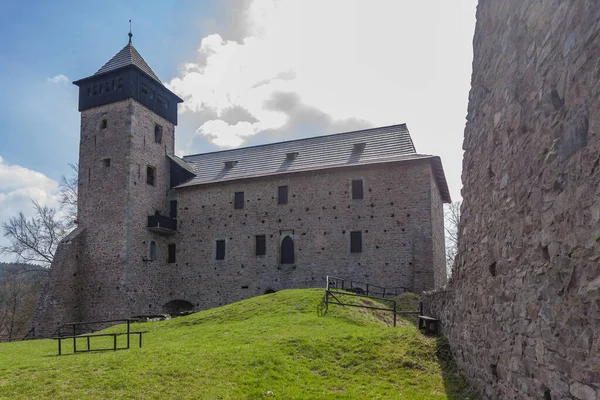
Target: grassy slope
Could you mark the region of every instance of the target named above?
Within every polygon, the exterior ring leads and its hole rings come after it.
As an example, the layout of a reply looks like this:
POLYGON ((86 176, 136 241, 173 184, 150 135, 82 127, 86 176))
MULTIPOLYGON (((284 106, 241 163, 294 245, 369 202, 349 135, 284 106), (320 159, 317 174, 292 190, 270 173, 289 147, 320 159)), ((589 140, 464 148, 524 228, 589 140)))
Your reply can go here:
POLYGON ((56 341, 46 340, 0 344, 0 398, 13 399, 259 399, 267 398, 292 399, 476 399, 448 359, 447 348, 443 340, 423 336, 410 324, 401 322, 398 328, 389 327, 375 315, 362 309, 332 306, 327 315, 319 317, 316 311, 324 290, 289 290, 263 296, 169 321, 140 324, 135 328, 151 331, 144 338, 144 347, 124 351, 88 353, 56 357, 56 341))

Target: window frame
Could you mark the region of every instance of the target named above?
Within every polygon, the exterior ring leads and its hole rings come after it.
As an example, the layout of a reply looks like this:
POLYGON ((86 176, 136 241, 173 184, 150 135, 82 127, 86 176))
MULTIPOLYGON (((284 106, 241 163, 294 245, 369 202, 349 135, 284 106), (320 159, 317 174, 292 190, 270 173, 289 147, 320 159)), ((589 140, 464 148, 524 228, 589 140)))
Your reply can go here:
POLYGON ((352 179, 351 182, 351 196, 352 200, 360 200, 364 199, 364 180, 362 179, 352 179))
POLYGON ((147 185, 156 186, 157 175, 157 171, 155 167, 151 165, 147 165, 146 176, 146 183, 147 185), (152 171, 152 174, 149 174, 149 171, 152 171), (152 176, 152 179, 150 179, 150 176, 152 176))
POLYGON ((254 245, 255 252, 255 256, 265 256, 266 254, 266 235, 255 235, 255 247, 254 245), (260 252, 258 251, 261 250, 260 252))
POLYGON ((225 260, 226 254, 226 243, 225 239, 217 239, 215 242, 215 260, 218 261, 225 260), (220 253, 220 245, 222 245, 222 256, 220 253))
POLYGON ((243 191, 237 191, 239 192, 234 192, 234 209, 244 209, 245 196, 243 191))
POLYGON ((361 253, 363 252, 363 248, 362 231, 351 231, 350 234, 350 253, 357 254, 361 253))
POLYGON ((168 244, 168 260, 167 260, 169 264, 176 263, 176 245, 175 243, 172 243, 168 244))
POLYGON ((278 205, 284 205, 288 204, 289 196, 289 189, 288 185, 282 185, 278 186, 278 205))
POLYGON ((154 142, 158 144, 162 144, 163 128, 161 125, 155 123, 154 132, 154 142))

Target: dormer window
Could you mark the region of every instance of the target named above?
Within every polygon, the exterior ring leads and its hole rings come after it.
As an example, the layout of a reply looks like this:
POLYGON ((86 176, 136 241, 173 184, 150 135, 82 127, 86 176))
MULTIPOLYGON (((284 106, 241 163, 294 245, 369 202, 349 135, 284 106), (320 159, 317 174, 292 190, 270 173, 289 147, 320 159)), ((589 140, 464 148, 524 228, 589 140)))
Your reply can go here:
POLYGON ((230 169, 234 167, 237 163, 237 161, 225 161, 224 164, 226 169, 230 169))
POLYGON ((299 152, 288 152, 290 153, 286 153, 286 160, 288 161, 292 161, 296 159, 299 154, 299 152))
POLYGON ((366 142, 363 142, 359 143, 355 143, 353 146, 353 152, 361 152, 365 149, 366 145, 366 142))

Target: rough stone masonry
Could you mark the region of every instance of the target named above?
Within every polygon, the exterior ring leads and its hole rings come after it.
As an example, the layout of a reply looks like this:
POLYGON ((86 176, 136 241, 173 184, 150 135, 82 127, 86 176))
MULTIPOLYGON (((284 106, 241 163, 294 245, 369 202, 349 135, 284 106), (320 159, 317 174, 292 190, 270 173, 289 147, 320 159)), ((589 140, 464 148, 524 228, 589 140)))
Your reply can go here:
POLYGON ((506 0, 502 1, 480 0, 477 12, 472 80, 464 142, 463 197, 459 253, 448 288, 425 296, 426 311, 439 317, 461 369, 486 399, 600 399, 600 5, 599 1, 506 0))

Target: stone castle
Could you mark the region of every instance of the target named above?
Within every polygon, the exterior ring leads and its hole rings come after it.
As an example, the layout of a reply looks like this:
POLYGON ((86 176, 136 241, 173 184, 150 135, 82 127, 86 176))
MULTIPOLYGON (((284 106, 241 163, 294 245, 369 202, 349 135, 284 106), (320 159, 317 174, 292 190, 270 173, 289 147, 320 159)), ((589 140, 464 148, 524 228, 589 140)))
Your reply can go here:
POLYGON ((566 1, 552 0, 480 0, 477 11, 472 82, 464 140, 463 197, 459 252, 447 289, 427 294, 425 300, 427 312, 441 319, 443 329, 461 369, 485 399, 600 400, 600 4, 597 0, 566 1))
POLYGON ((324 287, 327 274, 420 292, 442 286, 446 281, 442 203, 451 202, 440 157, 417 154, 405 124, 177 158, 174 153, 177 106, 182 100, 163 85, 130 42, 93 75, 78 81, 81 122, 79 170, 78 227, 60 243, 52 267, 49 284, 43 291, 34 320, 37 337, 51 334, 61 323, 107 319, 209 308, 285 288, 324 287))

